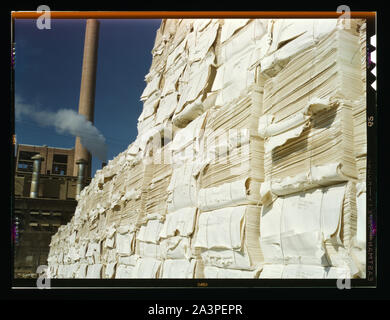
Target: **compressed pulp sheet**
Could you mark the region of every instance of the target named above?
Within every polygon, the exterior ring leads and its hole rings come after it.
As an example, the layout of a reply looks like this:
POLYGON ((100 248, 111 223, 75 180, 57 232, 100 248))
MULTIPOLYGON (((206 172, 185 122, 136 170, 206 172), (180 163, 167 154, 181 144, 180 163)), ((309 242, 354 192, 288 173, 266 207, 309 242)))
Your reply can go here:
POLYGON ((125 257, 119 257, 117 266, 116 267, 115 278, 135 278, 134 270, 138 260, 139 260, 139 256, 135 255, 131 255, 133 256, 125 257))
POLYGON ((205 266, 204 269, 204 278, 210 279, 211 278, 227 279, 234 278, 258 278, 259 272, 260 271, 254 270, 255 271, 241 270, 237 270, 222 268, 220 268, 212 266, 205 266))
POLYGON ((154 167, 153 177, 149 186, 146 191, 147 191, 146 195, 145 212, 147 214, 159 213, 160 214, 165 214, 166 210, 167 202, 167 189, 169 185, 171 177, 172 171, 172 166, 169 164, 155 164, 154 167))
POLYGON ((196 207, 197 203, 197 178, 195 177, 196 171, 196 164, 192 161, 186 161, 178 166, 174 166, 172 170, 172 177, 168 186, 166 192, 168 192, 167 205, 167 212, 174 212, 179 210, 183 208, 187 208, 196 207))
POLYGON ((178 235, 185 237, 191 236, 194 230, 197 211, 197 207, 186 207, 188 208, 183 208, 167 214, 163 225, 161 230, 159 234, 160 239, 165 238, 172 237, 178 235))
POLYGON ((162 228, 159 235, 160 240, 161 254, 164 259, 188 259, 191 255, 191 238, 194 231, 197 212, 197 207, 189 207, 187 208, 183 208, 167 214, 162 228))
POLYGON ((163 225, 162 216, 156 214, 156 216, 150 215, 146 217, 148 219, 146 223, 142 225, 141 226, 138 232, 136 237, 138 241, 148 242, 152 243, 157 244, 159 240, 159 235, 162 229, 163 225))
POLYGON ((162 228, 163 224, 162 217, 160 216, 156 216, 155 219, 148 220, 145 224, 141 225, 139 231, 137 232, 136 247, 136 254, 142 257, 148 257, 156 259, 162 259, 161 250, 161 246, 159 242, 159 234, 162 228))
POLYGON ((279 197, 271 204, 262 208, 260 223, 260 245, 264 255, 265 263, 274 264, 304 264, 330 266, 325 247, 324 241, 332 240, 342 246, 342 241, 350 238, 357 218, 348 210, 353 210, 345 200, 353 189, 347 187, 347 183, 337 185, 320 189, 316 189, 287 196, 279 197), (349 231, 341 232, 341 221, 345 223, 344 227, 349 231))
POLYGON ((357 209, 357 224, 356 245, 364 250, 366 246, 366 228, 367 224, 366 217, 366 183, 364 182, 360 182, 362 183, 358 183, 356 187, 357 191, 356 195, 357 197, 356 201, 357 209))
POLYGON ((269 278, 286 279, 286 278, 301 279, 305 278, 310 279, 347 279, 351 278, 351 276, 348 269, 343 268, 329 267, 323 267, 315 265, 294 264, 290 265, 281 265, 264 265, 259 277, 265 279, 269 278))
POLYGON ((340 163, 340 170, 344 176, 350 179, 357 178, 357 172, 354 153, 353 142, 354 137, 353 132, 352 109, 350 105, 341 102, 338 106, 331 107, 332 103, 324 104, 325 108, 311 116, 305 115, 305 113, 298 113, 289 119, 273 124, 266 125, 267 117, 263 116, 259 123, 259 131, 265 138, 264 144, 265 150, 264 168, 265 172, 266 180, 273 181, 296 176, 300 174, 305 174, 314 167, 321 167, 333 163, 340 163))
MULTIPOLYGON (((202 148, 201 160, 203 164, 200 177, 200 188, 207 192, 207 189, 213 187, 219 187, 223 188, 222 185, 239 181, 247 183, 246 187, 250 194, 249 200, 256 197, 259 182, 263 181, 263 139, 257 136, 258 117, 261 113, 261 93, 256 86, 248 89, 243 97, 233 102, 229 105, 211 112, 205 128, 205 137, 202 148)), ((225 204, 230 205, 227 201, 225 204)))
POLYGON ((343 29, 352 35, 357 35, 358 24, 362 23, 357 19, 347 19, 351 27, 342 25, 342 21, 338 19, 271 19, 268 24, 267 33, 267 41, 265 45, 266 56, 261 58, 261 68, 263 73, 267 76, 271 77, 278 73, 286 64, 291 59, 302 52, 315 45, 334 32, 343 29))
POLYGON ((367 150, 367 122, 366 103, 366 99, 365 94, 356 104, 353 110, 354 139, 354 147, 357 170, 358 170, 358 178, 360 181, 364 181, 366 177, 366 172, 367 150))
POLYGON ((188 260, 184 259, 176 260, 167 259, 169 260, 164 260, 162 267, 161 276, 161 278, 194 278, 196 260, 194 259, 188 260))
POLYGON ((99 279, 101 278, 102 272, 102 264, 93 264, 88 266, 86 278, 99 279))
POLYGON ((221 30, 221 40, 220 38, 221 43, 225 42, 228 39, 238 30, 244 26, 248 23, 250 19, 226 19, 223 24, 221 30))
POLYGON ((136 248, 135 253, 141 257, 148 257, 161 260, 162 258, 161 250, 161 246, 159 243, 157 244, 146 242, 141 241, 137 240, 136 243, 136 248))
POLYGON ((219 28, 218 20, 214 19, 212 20, 206 18, 207 22, 194 24, 194 31, 189 34, 187 38, 188 54, 188 59, 189 63, 191 63, 204 59, 212 46, 216 39, 219 28))
POLYGON ((206 56, 203 60, 197 61, 188 66, 183 76, 182 83, 178 89, 180 96, 177 107, 175 113, 179 113, 183 110, 184 106, 196 100, 201 94, 205 93, 205 90, 211 80, 211 76, 213 72, 214 65, 215 55, 213 51, 209 51, 206 56))
POLYGON ((158 278, 161 266, 161 261, 153 258, 142 258, 138 259, 136 264, 133 270, 133 274, 135 278, 158 278))
POLYGON ((333 96, 347 99, 351 101, 358 100, 362 93, 361 88, 361 74, 359 56, 355 54, 358 49, 358 41, 357 37, 343 30, 336 30, 321 41, 318 45, 303 52, 296 56, 276 75, 265 81, 263 107, 264 114, 274 114, 276 123, 304 109, 312 98, 329 98, 333 96))
POLYGON ((116 250, 118 255, 123 256, 128 256, 132 254, 134 250, 133 247, 134 249, 135 232, 130 232, 124 233, 122 234, 118 232, 116 235, 116 250))
POLYGON ((261 263, 263 258, 258 239, 259 233, 257 227, 259 227, 259 221, 260 207, 254 206, 240 206, 236 207, 230 207, 213 211, 205 212, 200 213, 199 217, 197 233, 193 245, 194 248, 200 248, 202 260, 205 265, 211 265, 233 269, 253 269, 261 263))
POLYGON ((251 204, 257 204, 260 200, 259 196, 260 190, 260 182, 253 181, 249 178, 227 183, 225 183, 217 187, 204 188, 199 190, 198 201, 198 208, 203 211, 215 210, 224 207, 229 206, 251 204))
POLYGON ((191 237, 174 236, 169 238, 161 239, 160 242, 161 255, 163 259, 188 259, 192 256, 191 245, 191 237))

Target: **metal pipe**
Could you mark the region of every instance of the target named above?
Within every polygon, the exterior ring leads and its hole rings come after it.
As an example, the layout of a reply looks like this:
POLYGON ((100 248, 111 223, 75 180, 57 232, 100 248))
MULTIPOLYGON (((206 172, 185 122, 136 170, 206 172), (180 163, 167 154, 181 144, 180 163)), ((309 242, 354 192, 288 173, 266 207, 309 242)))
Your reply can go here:
POLYGON ((39 180, 41 167, 41 163, 44 158, 44 157, 39 154, 35 155, 30 159, 34 160, 33 167, 32 179, 31 183, 30 198, 38 198, 39 190, 39 180))
MULTIPOLYGON (((94 19, 87 19, 86 26, 82 72, 79 103, 79 113, 85 116, 88 121, 94 122, 94 105, 95 99, 96 75, 98 51, 99 21, 94 19)), ((81 145, 80 137, 77 137, 75 144, 75 162, 80 159, 84 159, 89 163, 88 174, 90 177, 91 163, 91 155, 85 147, 81 145)), ((74 165, 74 175, 77 175, 77 169, 74 165)))
POLYGON ((77 183, 76 188, 76 193, 77 197, 81 192, 84 187, 85 183, 85 177, 86 167, 87 161, 83 159, 79 159, 76 163, 78 167, 77 183))

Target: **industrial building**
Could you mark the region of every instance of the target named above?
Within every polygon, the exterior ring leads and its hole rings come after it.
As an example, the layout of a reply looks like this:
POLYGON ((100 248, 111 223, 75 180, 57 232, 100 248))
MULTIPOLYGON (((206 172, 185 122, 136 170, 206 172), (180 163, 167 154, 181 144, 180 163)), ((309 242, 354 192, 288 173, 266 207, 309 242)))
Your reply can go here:
MULTIPOLYGON (((69 222, 73 214, 77 204, 76 198, 78 177, 73 175, 75 150, 71 149, 42 146, 25 145, 19 144, 16 151, 15 162, 14 240, 14 265, 15 277, 27 277, 34 276, 36 270, 39 265, 46 265, 51 236, 57 232, 58 227, 69 222), (40 156, 39 175, 38 185, 34 186, 34 159, 37 155, 40 156)), ((91 177, 86 175, 84 184, 89 184, 91 177)))

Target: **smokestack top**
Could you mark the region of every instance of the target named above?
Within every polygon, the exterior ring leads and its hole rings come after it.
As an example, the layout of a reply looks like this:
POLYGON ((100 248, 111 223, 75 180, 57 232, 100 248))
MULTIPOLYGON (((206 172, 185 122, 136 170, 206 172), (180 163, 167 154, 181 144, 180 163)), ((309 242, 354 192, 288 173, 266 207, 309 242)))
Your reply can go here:
POLYGON ((43 161, 44 159, 44 157, 42 155, 38 154, 35 155, 30 158, 33 160, 39 160, 43 161))
POLYGON ((99 20, 95 19, 87 19, 86 22, 87 20, 87 24, 91 24, 98 25, 100 24, 99 20))
POLYGON ((83 159, 78 159, 77 161, 76 159, 76 164, 86 164, 89 162, 87 160, 83 159))

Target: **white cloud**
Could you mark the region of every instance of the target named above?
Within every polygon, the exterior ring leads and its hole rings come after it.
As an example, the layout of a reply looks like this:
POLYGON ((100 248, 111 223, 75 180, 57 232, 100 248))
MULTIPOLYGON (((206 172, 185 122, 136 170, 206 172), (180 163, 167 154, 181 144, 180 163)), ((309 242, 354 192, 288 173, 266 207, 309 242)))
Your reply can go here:
POLYGON ((67 133, 76 137, 79 136, 82 144, 92 155, 98 158, 102 161, 106 161, 107 157, 107 148, 104 137, 95 126, 82 115, 79 114, 73 110, 69 109, 61 109, 56 112, 38 110, 34 106, 24 102, 20 96, 16 95, 15 98, 15 117, 18 121, 23 117, 27 116, 33 120, 39 125, 44 127, 47 126, 54 126, 58 133, 67 133))

